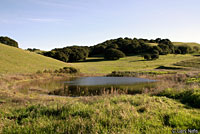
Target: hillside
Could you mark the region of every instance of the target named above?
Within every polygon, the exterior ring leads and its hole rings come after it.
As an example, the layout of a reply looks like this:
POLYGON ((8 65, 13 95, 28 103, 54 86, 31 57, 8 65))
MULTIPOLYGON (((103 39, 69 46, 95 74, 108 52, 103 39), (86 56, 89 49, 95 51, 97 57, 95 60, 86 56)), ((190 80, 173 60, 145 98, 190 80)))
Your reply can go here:
MULTIPOLYGON (((176 46, 184 45, 194 47, 195 46, 200 47, 200 44, 199 43, 191 42, 171 42, 176 46)), ((156 43, 146 43, 152 46, 155 46, 159 44, 156 43)))
POLYGON ((17 48, 8 46, 0 43, 0 73, 33 73, 39 70, 50 69, 57 69, 66 66, 68 66, 68 64, 51 58, 47 57, 31 52, 27 51, 17 48))
POLYGON ((191 46, 192 47, 196 46, 200 47, 200 44, 193 42, 173 42, 173 44, 177 46, 182 45, 191 46))
POLYGON ((161 55, 159 59, 158 60, 148 61, 144 60, 144 58, 140 56, 130 56, 117 60, 111 61, 113 60, 104 60, 103 58, 99 57, 93 57, 87 58, 86 62, 71 63, 72 66, 79 69, 82 73, 93 74, 97 74, 95 73, 102 74, 107 74, 112 72, 113 71, 138 71, 149 70, 157 68, 161 66, 173 66, 175 63, 186 60, 194 59, 197 58, 193 56, 188 54, 184 55, 178 55, 171 54, 167 55, 161 55))

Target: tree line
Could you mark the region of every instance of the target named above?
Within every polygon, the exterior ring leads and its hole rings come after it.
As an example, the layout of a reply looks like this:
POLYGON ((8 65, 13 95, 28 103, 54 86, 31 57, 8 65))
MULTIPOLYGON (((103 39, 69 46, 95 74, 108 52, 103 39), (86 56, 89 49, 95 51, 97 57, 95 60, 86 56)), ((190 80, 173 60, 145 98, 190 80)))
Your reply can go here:
POLYGON ((128 38, 119 38, 117 39, 112 39, 96 45, 88 47, 89 46, 76 46, 60 48, 57 48, 47 52, 44 52, 43 55, 57 59, 66 62, 71 62, 84 61, 89 55, 89 57, 100 56, 107 60, 116 60, 126 56, 127 55, 140 55, 144 56, 144 59, 149 60, 155 60, 159 58, 159 55, 176 54, 186 54, 200 51, 198 47, 197 47, 181 46, 176 46, 168 39, 164 39, 158 38, 154 40, 142 39, 132 38, 134 39, 128 38))
POLYGON ((89 47, 79 46, 73 46, 71 47, 57 48, 47 52, 43 52, 43 55, 54 58, 58 60, 60 60, 66 62, 75 62, 79 61, 83 60, 82 61, 86 60, 87 56, 88 58, 89 52, 89 47))
MULTIPOLYGON (((184 45, 175 46, 169 39, 163 39, 159 38, 150 40, 146 39, 129 38, 125 37, 127 38, 120 38, 108 40, 106 41, 93 46, 87 47, 89 46, 74 46, 61 48, 57 48, 53 49, 50 51, 42 51, 38 49, 33 48, 33 49, 30 48, 26 49, 32 52, 36 52, 40 54, 66 62, 71 62, 84 61, 89 55, 89 57, 100 56, 107 60, 116 60, 129 55, 140 55, 144 56, 144 59, 149 60, 154 60, 159 58, 159 55, 176 54, 186 54, 190 53, 199 52, 200 48, 196 46, 192 47, 184 45)), ((15 47, 18 47, 18 43, 14 40, 8 37, 2 37, 1 35, 0 39, 0 43, 15 47)))

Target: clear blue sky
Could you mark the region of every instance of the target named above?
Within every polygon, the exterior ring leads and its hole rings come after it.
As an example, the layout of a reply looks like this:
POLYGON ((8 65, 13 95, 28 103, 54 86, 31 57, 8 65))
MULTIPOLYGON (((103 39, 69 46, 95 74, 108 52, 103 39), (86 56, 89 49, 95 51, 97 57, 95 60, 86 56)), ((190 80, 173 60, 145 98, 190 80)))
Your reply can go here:
POLYGON ((37 48, 45 50, 49 50, 55 48, 73 45, 94 45, 102 42, 108 39, 122 37, 131 37, 152 39, 159 37, 164 38, 168 38, 173 41, 196 42, 200 42, 200 0, 0 0, 0 36, 8 36, 18 41, 21 48, 37 48))

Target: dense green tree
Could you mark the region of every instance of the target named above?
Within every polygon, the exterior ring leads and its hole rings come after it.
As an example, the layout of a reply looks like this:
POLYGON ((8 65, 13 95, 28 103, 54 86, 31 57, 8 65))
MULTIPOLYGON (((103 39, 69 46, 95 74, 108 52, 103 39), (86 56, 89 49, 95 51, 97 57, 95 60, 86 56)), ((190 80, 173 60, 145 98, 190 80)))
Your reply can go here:
POLYGON ((104 58, 110 60, 117 60, 126 56, 125 55, 122 51, 116 49, 110 48, 112 49, 107 49, 105 53, 104 58))
POLYGON ((159 58, 159 55, 158 54, 154 54, 152 55, 151 56, 151 60, 155 60, 159 58))
POLYGON ((17 47, 19 47, 17 42, 14 40, 8 37, 2 37, 1 35, 0 39, 0 43, 4 43, 3 44, 15 47, 19 48, 17 47))
POLYGON ((144 56, 145 61, 146 60, 150 60, 151 59, 151 55, 147 54, 145 55, 144 56))
POLYGON ((194 46, 193 49, 195 52, 199 52, 200 48, 198 46, 194 46))
POLYGON ((56 51, 58 52, 55 52, 55 54, 54 58, 60 60, 64 62, 67 62, 69 58, 68 55, 67 56, 64 52, 60 51, 56 51))
POLYGON ((43 55, 46 56, 50 57, 55 58, 55 51, 47 51, 49 52, 44 52, 43 55))
POLYGON ((178 48, 181 52, 181 54, 186 54, 191 52, 191 48, 188 46, 178 46, 178 48))

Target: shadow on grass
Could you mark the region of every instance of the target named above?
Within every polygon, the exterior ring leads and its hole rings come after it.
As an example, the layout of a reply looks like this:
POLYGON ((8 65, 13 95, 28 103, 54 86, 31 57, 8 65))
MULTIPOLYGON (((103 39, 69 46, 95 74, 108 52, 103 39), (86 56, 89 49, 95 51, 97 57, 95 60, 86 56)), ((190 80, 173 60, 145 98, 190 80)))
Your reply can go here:
POLYGON ((109 61, 116 61, 114 60, 110 60, 102 58, 103 59, 98 58, 100 59, 88 59, 84 61, 80 61, 74 62, 72 63, 76 63, 89 62, 96 62, 109 61))
POLYGON ((89 59, 82 61, 73 62, 73 63, 77 63, 88 62, 96 62, 107 61, 109 60, 106 60, 102 58, 103 59, 89 59))
POLYGON ((194 55, 192 56, 200 57, 200 54, 196 55, 194 55))
POLYGON ((175 70, 179 70, 184 68, 174 67, 168 67, 164 66, 160 66, 155 69, 162 69, 175 70))

